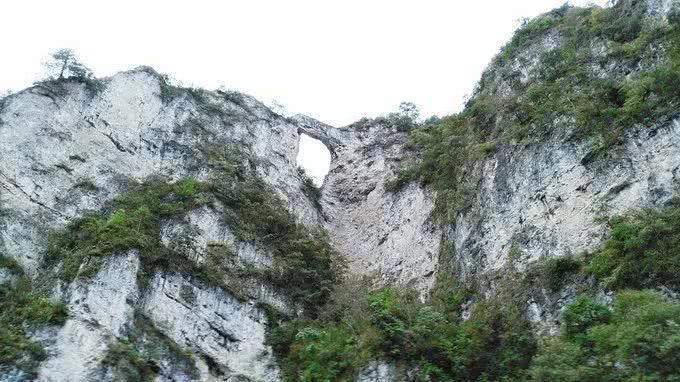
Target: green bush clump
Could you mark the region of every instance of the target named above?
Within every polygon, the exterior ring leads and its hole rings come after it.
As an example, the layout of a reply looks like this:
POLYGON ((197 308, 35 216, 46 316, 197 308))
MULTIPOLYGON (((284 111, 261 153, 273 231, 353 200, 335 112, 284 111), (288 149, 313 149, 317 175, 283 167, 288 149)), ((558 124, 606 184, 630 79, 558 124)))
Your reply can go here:
POLYGON ((285 291, 291 299, 303 305, 311 315, 321 304, 341 277, 344 267, 341 259, 328 243, 327 235, 321 229, 309 228, 300 223, 271 188, 255 174, 252 160, 240 150, 228 147, 218 148, 212 147, 206 152, 207 162, 213 172, 208 181, 200 182, 192 178, 186 178, 174 183, 157 180, 150 180, 132 187, 101 211, 91 213, 70 223, 64 230, 52 233, 48 240, 47 262, 53 264, 61 263, 61 277, 68 282, 78 277, 90 277, 98 272, 104 257, 132 249, 139 250, 142 267, 141 280, 146 280, 157 270, 177 272, 193 276, 211 285, 229 288, 224 283, 225 275, 230 272, 266 280, 285 291), (202 206, 215 206, 223 210, 223 220, 241 241, 252 241, 266 249, 273 256, 273 267, 267 270, 242 272, 229 268, 233 258, 232 252, 211 250, 202 264, 197 264, 179 247, 168 247, 161 243, 160 233, 162 221, 182 219, 188 212, 202 206))
POLYGON ((102 361, 102 364, 107 365, 113 368, 113 375, 116 380, 127 381, 135 381, 150 382, 154 380, 158 370, 158 366, 154 362, 143 355, 129 342, 125 340, 118 340, 110 345, 105 357, 102 361))
POLYGON ((416 369, 418 381, 446 381, 522 380, 536 347, 529 325, 519 309, 502 304, 499 300, 479 301, 469 320, 463 321, 457 313, 460 307, 420 302, 415 292, 386 288, 357 297, 353 303, 340 303, 336 300, 323 310, 327 313, 315 321, 294 321, 286 323, 272 331, 270 338, 278 355, 287 380, 317 381, 322 380, 351 381, 370 359, 385 359, 416 369))
POLYGON ((572 339, 577 339, 591 327, 595 325, 608 322, 611 315, 609 310, 606 306, 596 302, 590 297, 584 295, 578 297, 576 300, 567 306, 562 315, 563 325, 563 333, 565 337, 572 339))
POLYGON ((322 328, 312 327, 305 327, 296 334, 294 342, 289 351, 288 361, 295 365, 300 365, 299 370, 292 370, 293 374, 299 377, 295 380, 308 382, 321 381, 352 381, 356 366, 355 359, 357 355, 357 343, 353 335, 348 328, 341 326, 327 326, 322 328))
POLYGON ((586 268, 595 275, 606 287, 614 289, 635 288, 652 288, 663 286, 675 289, 680 288, 680 206, 675 199, 670 206, 654 209, 646 209, 627 215, 615 217, 609 221, 610 237, 601 248, 592 254, 586 268))
POLYGON ((443 221, 450 221, 454 219, 456 213, 469 205, 477 185, 477 180, 470 165, 476 160, 485 156, 489 151, 486 145, 480 146, 483 142, 481 133, 474 128, 470 120, 487 119, 486 112, 480 109, 470 109, 459 116, 453 116, 444 118, 439 122, 433 125, 426 125, 411 132, 411 139, 414 145, 420 149, 420 161, 398 173, 396 178, 390 180, 385 184, 387 191, 395 191, 412 181, 420 181, 423 185, 427 185, 437 192, 437 197, 435 201, 435 215, 443 221))
POLYGON ((647 8, 647 2, 644 0, 619 0, 614 6, 600 13, 596 31, 607 37, 609 39, 616 42, 623 43, 635 40, 639 35, 643 29, 644 19, 647 8))
POLYGON ((622 291, 617 294, 611 312, 606 306, 598 304, 586 297, 582 297, 568 307, 565 313, 565 325, 562 333, 559 337, 547 340, 541 347, 531 366, 530 373, 532 380, 539 381, 670 381, 680 379, 680 304, 666 300, 657 293, 649 291, 622 291))
POLYGON ((8 271, 13 275, 10 279, 0 284, 0 369, 4 367, 16 367, 22 370, 30 377, 34 377, 37 366, 47 356, 41 345, 28 337, 25 328, 40 325, 62 325, 68 316, 65 304, 51 301, 44 293, 38 292, 17 262, 0 254, 0 268, 8 271))
POLYGON ((582 263, 580 260, 570 256, 564 256, 562 257, 558 257, 546 259, 543 263, 539 265, 542 268, 540 272, 548 287, 552 291, 557 291, 562 288, 571 276, 580 272, 582 268, 582 263))
POLYGON ((146 269, 151 269, 157 266, 168 269, 184 269, 186 263, 180 254, 174 253, 160 243, 160 225, 163 219, 178 218, 201 204, 198 192, 198 183, 192 179, 185 179, 176 183, 168 183, 158 180, 153 180, 132 187, 131 191, 115 199, 111 205, 100 212, 91 213, 70 223, 64 230, 52 233, 48 239, 47 263, 62 261, 61 276, 65 281, 72 281, 78 276, 88 277, 96 274, 102 262, 102 258, 131 249, 138 249, 146 269))

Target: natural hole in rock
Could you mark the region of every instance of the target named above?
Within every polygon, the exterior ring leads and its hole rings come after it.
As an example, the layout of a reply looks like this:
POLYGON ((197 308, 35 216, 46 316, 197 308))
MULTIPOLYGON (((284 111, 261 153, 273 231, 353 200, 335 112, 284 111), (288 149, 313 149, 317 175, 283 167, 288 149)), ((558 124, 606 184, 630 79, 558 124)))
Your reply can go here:
POLYGON ((300 137, 299 149, 297 157, 297 165, 304 170, 307 175, 311 177, 316 185, 320 187, 323 183, 325 177, 329 171, 331 158, 329 149, 320 141, 305 134, 301 134, 300 137))

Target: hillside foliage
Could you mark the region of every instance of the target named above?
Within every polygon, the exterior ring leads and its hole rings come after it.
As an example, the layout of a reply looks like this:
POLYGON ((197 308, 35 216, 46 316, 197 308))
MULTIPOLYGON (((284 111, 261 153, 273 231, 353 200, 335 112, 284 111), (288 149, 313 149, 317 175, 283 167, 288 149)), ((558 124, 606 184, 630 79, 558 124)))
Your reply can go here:
POLYGON ((435 215, 445 222, 452 222, 458 213, 470 205, 480 184, 480 161, 499 149, 556 139, 579 140, 590 144, 590 153, 584 160, 591 160, 616 148, 627 130, 635 126, 650 127, 674 117, 680 103, 680 48, 680 13, 675 9, 664 19, 646 16, 647 4, 645 0, 621 0, 610 8, 564 6, 524 23, 483 74, 474 93, 461 113, 424 123, 410 131, 411 145, 419 154, 416 160, 402 169, 385 187, 394 192, 409 182, 417 181, 437 192, 435 215))

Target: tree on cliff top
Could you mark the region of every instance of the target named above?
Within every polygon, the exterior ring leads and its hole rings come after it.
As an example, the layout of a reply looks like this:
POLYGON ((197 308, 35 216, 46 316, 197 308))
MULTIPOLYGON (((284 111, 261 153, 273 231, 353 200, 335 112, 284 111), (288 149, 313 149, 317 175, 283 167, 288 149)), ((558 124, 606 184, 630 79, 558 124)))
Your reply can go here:
POLYGON ((46 62, 44 65, 47 70, 48 76, 53 79, 62 79, 74 77, 84 79, 92 77, 92 71, 79 61, 74 51, 70 49, 59 49, 52 53, 50 61, 46 62))

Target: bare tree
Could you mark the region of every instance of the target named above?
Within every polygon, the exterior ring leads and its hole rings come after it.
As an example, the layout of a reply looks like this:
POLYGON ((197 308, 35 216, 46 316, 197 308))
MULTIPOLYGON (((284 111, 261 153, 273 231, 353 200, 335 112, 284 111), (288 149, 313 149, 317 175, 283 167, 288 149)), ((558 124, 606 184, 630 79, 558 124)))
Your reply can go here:
POLYGON ((74 51, 70 49, 60 49, 51 54, 51 60, 44 64, 48 72, 49 77, 53 79, 61 79, 74 77, 83 79, 92 77, 92 71, 79 61, 74 51))

